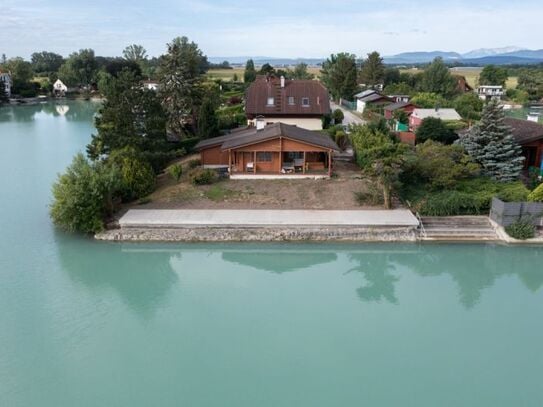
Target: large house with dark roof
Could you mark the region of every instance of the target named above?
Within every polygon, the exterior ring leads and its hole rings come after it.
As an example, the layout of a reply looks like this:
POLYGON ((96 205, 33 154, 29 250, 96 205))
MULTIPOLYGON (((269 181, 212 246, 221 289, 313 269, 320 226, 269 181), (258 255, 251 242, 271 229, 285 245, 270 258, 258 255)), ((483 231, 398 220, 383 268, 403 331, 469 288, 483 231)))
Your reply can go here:
POLYGON ((226 169, 232 178, 255 178, 259 176, 287 176, 326 177, 331 176, 333 153, 340 150, 329 136, 295 126, 282 123, 275 123, 260 129, 252 127, 225 135, 201 141, 194 147, 200 152, 202 167, 207 168, 226 169))
POLYGON ((245 110, 248 121, 248 125, 260 128, 265 125, 280 122, 293 125, 310 130, 322 130, 322 117, 330 113, 330 102, 328 90, 317 80, 290 80, 280 77, 259 75, 246 91, 245 100, 245 110))
POLYGON ((511 128, 514 139, 522 148, 522 153, 525 158, 524 165, 525 169, 532 167, 543 168, 543 125, 525 120, 507 117, 504 122, 511 128))

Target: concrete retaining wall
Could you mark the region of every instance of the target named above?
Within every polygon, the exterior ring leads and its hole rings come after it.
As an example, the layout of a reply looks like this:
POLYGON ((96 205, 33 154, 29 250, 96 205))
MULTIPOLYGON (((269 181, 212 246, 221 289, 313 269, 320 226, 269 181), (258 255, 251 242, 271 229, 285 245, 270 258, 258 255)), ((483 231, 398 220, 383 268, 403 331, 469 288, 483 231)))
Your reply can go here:
POLYGON ((270 227, 255 227, 251 228, 233 227, 224 228, 216 227, 176 228, 124 228, 107 231, 96 235, 96 239, 109 241, 154 242, 218 242, 233 241, 237 242, 252 241, 272 242, 277 241, 345 241, 376 242, 393 242, 397 241, 412 242, 417 240, 416 228, 412 227, 381 228, 339 227, 320 227, 302 227, 292 228, 270 227))
POLYGON ((497 223, 499 226, 507 227, 521 218, 531 218, 534 225, 537 226, 543 226, 543 203, 527 202, 505 202, 497 198, 493 198, 490 214, 490 219, 497 223))

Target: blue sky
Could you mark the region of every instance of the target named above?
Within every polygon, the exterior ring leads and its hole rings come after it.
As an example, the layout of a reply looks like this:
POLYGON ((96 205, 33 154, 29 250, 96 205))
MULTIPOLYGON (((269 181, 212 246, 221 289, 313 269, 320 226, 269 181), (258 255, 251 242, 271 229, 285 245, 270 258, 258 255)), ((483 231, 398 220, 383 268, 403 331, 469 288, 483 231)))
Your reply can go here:
POLYGON ((158 55, 164 52, 166 43, 176 36, 185 35, 197 42, 207 56, 323 57, 333 52, 346 51, 361 55, 376 49, 385 55, 408 51, 446 50, 463 52, 482 47, 499 47, 513 45, 537 49, 543 48, 543 4, 541 0, 494 1, 480 0, 379 0, 285 0, 262 2, 242 0, 132 0, 128 1, 108 0, 0 0, 0 54, 28 57, 33 51, 48 50, 66 55, 79 48, 94 48, 97 54, 106 56, 119 55, 126 45, 136 43, 144 45, 150 55, 158 55))

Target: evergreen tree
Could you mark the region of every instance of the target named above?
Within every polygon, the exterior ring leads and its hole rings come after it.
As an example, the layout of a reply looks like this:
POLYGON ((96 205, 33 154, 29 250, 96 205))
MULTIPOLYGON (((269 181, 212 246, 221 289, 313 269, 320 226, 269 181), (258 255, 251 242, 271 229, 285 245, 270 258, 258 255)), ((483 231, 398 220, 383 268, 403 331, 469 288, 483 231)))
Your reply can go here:
POLYGON ((189 133, 189 129, 193 122, 195 108, 201 104, 201 87, 204 73, 207 68, 207 59, 202 53, 197 44, 189 41, 187 37, 178 37, 168 44, 168 53, 162 57, 160 68, 160 91, 163 106, 168 118, 168 130, 179 139, 189 133))
POLYGON ((219 131, 219 125, 217 116, 215 110, 214 102, 207 96, 204 100, 200 109, 198 121, 198 133, 200 137, 204 139, 214 137, 218 135, 219 131))
POLYGON ((368 54, 367 59, 363 61, 360 74, 360 78, 362 82, 367 86, 372 88, 376 86, 384 83, 385 71, 383 60, 378 52, 374 51, 374 52, 368 54))
POLYGON ((347 53, 332 54, 323 64, 321 80, 328 89, 333 98, 337 100, 341 98, 351 99, 356 92, 358 87, 357 82, 357 71, 355 55, 347 53))
POLYGON ((256 72, 254 62, 252 59, 249 59, 246 64, 244 75, 244 82, 247 83, 251 83, 255 81, 256 77, 256 72))
POLYGON ((108 82, 103 91, 105 98, 95 122, 98 133, 92 137, 92 141, 87 147, 88 156, 94 160, 107 156, 114 150, 130 147, 140 150, 153 166, 155 170, 159 169, 168 158, 167 156, 170 149, 166 134, 166 123, 165 114, 156 92, 142 87, 138 78, 133 71, 126 69, 119 73, 117 77, 110 77, 108 82))
POLYGON ((449 97, 457 93, 458 87, 457 81, 451 74, 448 68, 444 63, 442 58, 438 57, 425 69, 422 79, 421 87, 424 92, 436 93, 445 97, 449 97))
POLYGON ((523 160, 521 147, 514 140, 510 129, 504 122, 505 117, 503 111, 497 100, 492 100, 485 107, 483 111, 481 121, 468 132, 460 138, 459 142, 473 159, 482 166, 483 174, 501 182, 507 182, 517 179, 521 172, 523 165, 523 160))

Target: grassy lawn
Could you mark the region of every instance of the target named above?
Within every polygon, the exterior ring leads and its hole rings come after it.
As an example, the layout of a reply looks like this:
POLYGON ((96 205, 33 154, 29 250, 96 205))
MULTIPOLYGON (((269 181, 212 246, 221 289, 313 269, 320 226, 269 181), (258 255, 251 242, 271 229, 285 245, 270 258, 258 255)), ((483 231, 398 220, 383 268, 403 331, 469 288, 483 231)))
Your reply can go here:
POLYGON ((166 173, 158 176, 156 190, 143 200, 127 205, 126 209, 133 207, 153 209, 352 209, 369 208, 377 206, 373 199, 366 199, 358 200, 355 192, 370 197, 367 192, 375 189, 372 181, 361 176, 360 170, 355 164, 337 162, 334 178, 322 180, 301 179, 253 180, 235 180, 223 179, 211 185, 192 185, 188 175, 190 170, 187 166, 188 162, 186 158, 182 163, 184 167, 184 174, 179 183, 166 173))
MULTIPOLYGON (((451 68, 451 74, 461 75, 465 77, 469 85, 475 88, 477 85, 477 81, 480 74, 483 68, 481 67, 475 67, 469 68, 461 67, 451 68)), ((518 77, 509 77, 506 83, 506 88, 516 88, 518 83, 518 77)), ((417 68, 407 69, 401 70, 401 72, 405 72, 413 74, 415 73, 422 72, 422 70, 417 68)))

